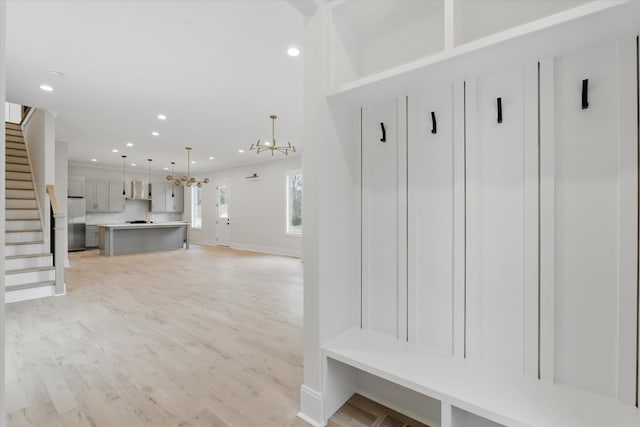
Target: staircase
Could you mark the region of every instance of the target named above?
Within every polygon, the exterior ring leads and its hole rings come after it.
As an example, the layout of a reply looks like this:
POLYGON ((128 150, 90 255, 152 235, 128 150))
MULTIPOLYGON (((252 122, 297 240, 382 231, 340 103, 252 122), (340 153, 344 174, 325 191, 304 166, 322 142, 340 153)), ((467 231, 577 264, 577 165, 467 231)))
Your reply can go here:
POLYGON ((20 125, 6 122, 6 143, 5 246, 5 303, 55 295, 55 269, 53 265, 53 258, 49 248, 45 246, 41 217, 35 192, 31 167, 20 125))

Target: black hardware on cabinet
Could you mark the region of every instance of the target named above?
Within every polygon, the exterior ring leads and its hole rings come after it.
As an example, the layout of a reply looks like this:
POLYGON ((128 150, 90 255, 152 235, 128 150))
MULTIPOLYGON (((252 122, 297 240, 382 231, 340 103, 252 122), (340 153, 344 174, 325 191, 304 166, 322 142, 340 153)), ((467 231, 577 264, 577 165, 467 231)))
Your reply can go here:
POLYGON ((431 112, 432 128, 431 133, 434 134, 438 133, 437 132, 437 125, 435 113, 434 111, 431 112))
POLYGON ((502 123, 502 101, 501 97, 498 97, 497 100, 497 123, 502 123))
POLYGON ((380 125, 381 125, 382 137, 380 140, 382 142, 386 142, 386 132, 385 128, 384 123, 381 122, 380 125))
POLYGON ((588 79, 583 79, 582 84, 582 109, 586 109, 589 107, 588 98, 588 79))

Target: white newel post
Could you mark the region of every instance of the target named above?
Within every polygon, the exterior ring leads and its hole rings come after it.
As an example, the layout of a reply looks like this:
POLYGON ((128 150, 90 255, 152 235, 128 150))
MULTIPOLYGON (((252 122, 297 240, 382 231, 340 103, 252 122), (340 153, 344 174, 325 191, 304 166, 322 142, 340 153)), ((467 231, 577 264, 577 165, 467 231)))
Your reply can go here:
POLYGON ((54 233, 55 244, 54 253, 55 275, 55 295, 60 296, 66 293, 64 278, 65 253, 64 240, 66 233, 66 214, 56 214, 54 217, 54 233))

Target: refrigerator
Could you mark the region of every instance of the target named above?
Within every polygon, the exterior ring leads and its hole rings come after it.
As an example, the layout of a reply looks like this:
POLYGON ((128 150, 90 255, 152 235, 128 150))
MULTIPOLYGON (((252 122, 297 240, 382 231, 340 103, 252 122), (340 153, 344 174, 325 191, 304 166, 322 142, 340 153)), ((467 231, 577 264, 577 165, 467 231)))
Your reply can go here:
POLYGON ((84 198, 80 197, 70 197, 68 200, 68 251, 78 251, 85 250, 85 246, 86 242, 85 237, 86 209, 86 202, 84 198))

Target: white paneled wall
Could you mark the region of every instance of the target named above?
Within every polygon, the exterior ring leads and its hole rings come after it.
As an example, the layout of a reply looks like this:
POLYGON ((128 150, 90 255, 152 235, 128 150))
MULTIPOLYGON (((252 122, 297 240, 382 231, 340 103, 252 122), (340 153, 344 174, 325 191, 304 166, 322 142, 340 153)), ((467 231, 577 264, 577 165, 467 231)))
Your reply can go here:
POLYGON ((635 39, 626 42, 609 44, 549 61, 547 73, 542 74, 541 88, 547 95, 541 107, 555 111, 542 125, 548 130, 548 137, 542 140, 544 170, 548 172, 554 185, 542 192, 541 204, 546 215, 541 240, 547 257, 543 258, 543 291, 554 298, 544 298, 540 313, 552 319, 541 332, 547 346, 542 348, 541 355, 544 359, 542 377, 613 397, 630 404, 635 402, 637 280, 637 184, 636 51, 635 39), (582 79, 588 79, 588 108, 582 108, 582 79))
POLYGON ((528 315, 537 304, 537 242, 537 186, 527 184, 537 182, 537 63, 471 79, 466 83, 466 200, 466 357, 492 362, 537 375, 537 318, 528 315), (528 365, 525 370, 525 358, 528 365))
POLYGON ((393 99, 374 105, 362 108, 362 204, 363 208, 362 225, 362 322, 364 328, 400 337, 406 338, 406 148, 406 104, 404 99, 398 100, 393 99))
POLYGON ((411 90, 404 97, 361 106, 362 262, 362 327, 433 347, 440 352, 496 364, 535 378, 585 389, 635 405, 636 393, 638 254, 638 165, 636 40, 631 40, 470 77, 463 81, 411 90), (588 79, 588 108, 582 109, 582 79, 588 79), (498 123, 498 97, 501 101, 502 117, 498 123), (381 122, 385 125, 386 141, 382 142, 381 122))
POLYGON ((454 100, 454 84, 426 89, 409 97, 408 111, 408 230, 408 290, 408 335, 410 341, 428 345, 449 354, 453 353, 453 323, 454 245, 454 168, 464 166, 455 156, 454 143, 454 126, 464 126, 462 118, 454 115, 454 101, 461 105, 462 99, 454 100))

